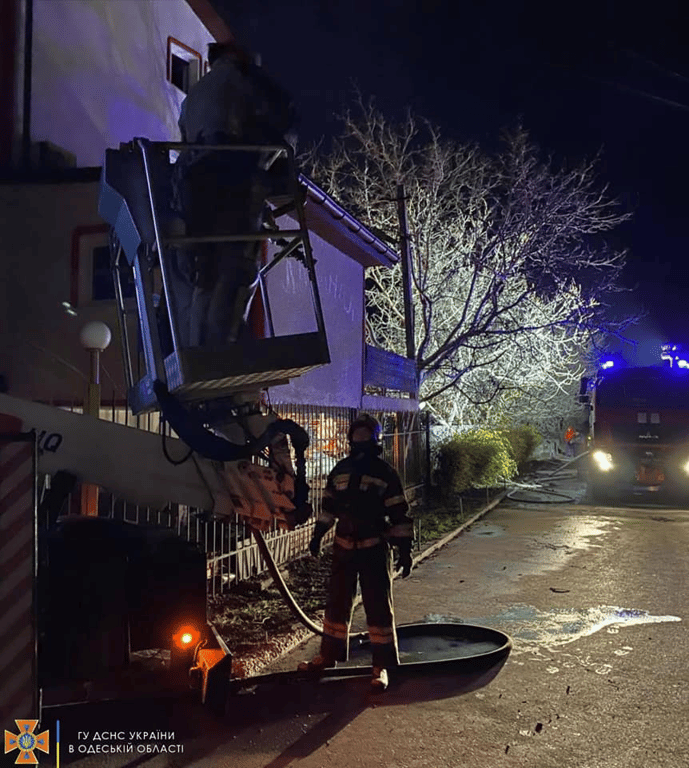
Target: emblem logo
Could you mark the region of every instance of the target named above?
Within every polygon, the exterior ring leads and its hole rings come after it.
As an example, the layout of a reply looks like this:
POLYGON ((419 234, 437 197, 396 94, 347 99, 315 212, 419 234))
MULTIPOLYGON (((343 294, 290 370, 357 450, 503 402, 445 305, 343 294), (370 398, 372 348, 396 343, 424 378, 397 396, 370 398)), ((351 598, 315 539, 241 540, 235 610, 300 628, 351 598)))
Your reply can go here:
POLYGON ((5 754, 16 750, 20 751, 14 764, 23 765, 33 765, 38 764, 38 760, 33 750, 39 750, 45 753, 49 753, 49 730, 44 731, 38 734, 34 734, 39 720, 15 720, 19 733, 15 734, 5 729, 5 754))

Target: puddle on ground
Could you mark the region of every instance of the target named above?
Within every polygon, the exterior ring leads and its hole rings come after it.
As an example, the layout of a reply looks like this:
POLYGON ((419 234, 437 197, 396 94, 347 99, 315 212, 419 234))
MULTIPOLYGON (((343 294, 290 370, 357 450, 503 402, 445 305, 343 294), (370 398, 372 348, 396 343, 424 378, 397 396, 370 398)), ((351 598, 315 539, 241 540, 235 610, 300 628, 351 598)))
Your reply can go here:
POLYGON ((599 519, 591 517, 574 517, 558 521, 553 531, 544 531, 535 540, 538 546, 547 548, 577 550, 604 546, 589 540, 608 532, 612 525, 612 521, 599 519))
POLYGON ((495 536, 504 534, 505 530, 502 526, 486 524, 479 524, 481 525, 472 526, 466 533, 466 535, 475 536, 495 536))
MULTIPOLYGON (((513 530, 507 525, 504 530, 509 531, 509 538, 520 537, 525 541, 524 550, 517 559, 512 559, 512 552, 507 548, 506 555, 498 564, 494 559, 486 561, 486 570, 492 577, 485 586, 491 595, 504 594, 513 590, 513 583, 524 577, 539 576, 548 572, 560 570, 570 564, 572 555, 604 545, 595 541, 611 530, 612 521, 586 517, 576 517, 559 519, 552 529, 543 530, 533 529, 525 531, 513 530)), ((500 526, 486 526, 489 530, 501 528, 500 526)), ((500 537, 499 542, 506 541, 505 537, 500 537)))
MULTIPOLYGON (((620 627, 642 624, 682 621, 680 617, 668 615, 651 615, 647 611, 613 606, 601 606, 582 609, 561 609, 541 610, 529 605, 515 605, 492 617, 466 618, 464 623, 483 625, 504 631, 512 637, 515 642, 515 649, 527 650, 535 645, 552 648, 563 645, 593 634, 605 628, 611 633, 617 633, 620 627)), ((430 614, 425 620, 431 621, 430 614)), ((445 622, 448 617, 442 617, 445 622)))
POLYGON ((428 614, 424 617, 424 623, 443 623, 456 624, 471 623, 469 622, 465 622, 462 618, 458 617, 439 614, 432 613, 428 614))

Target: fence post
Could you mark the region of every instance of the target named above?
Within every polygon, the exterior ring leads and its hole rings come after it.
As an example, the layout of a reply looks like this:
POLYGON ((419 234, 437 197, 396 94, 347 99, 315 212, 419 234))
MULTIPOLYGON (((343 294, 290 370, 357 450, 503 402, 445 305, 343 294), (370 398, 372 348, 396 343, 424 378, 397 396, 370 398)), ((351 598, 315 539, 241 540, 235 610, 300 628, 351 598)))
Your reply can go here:
POLYGON ((431 489, 431 458, 430 435, 430 412, 425 412, 425 457, 426 461, 425 474, 426 495, 427 499, 431 489))

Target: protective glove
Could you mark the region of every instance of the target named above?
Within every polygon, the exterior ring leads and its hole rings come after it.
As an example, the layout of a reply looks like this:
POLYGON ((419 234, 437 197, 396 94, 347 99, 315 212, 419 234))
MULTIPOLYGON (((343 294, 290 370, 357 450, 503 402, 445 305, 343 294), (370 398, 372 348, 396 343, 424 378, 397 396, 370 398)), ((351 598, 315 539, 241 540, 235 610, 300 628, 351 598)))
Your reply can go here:
POLYGON ((402 578, 405 578, 409 576, 412 568, 412 560, 411 551, 400 551, 396 562, 395 567, 397 570, 402 569, 402 578))
POLYGON ((329 526, 321 522, 317 522, 309 546, 310 553, 315 557, 319 556, 322 538, 328 530, 329 526))

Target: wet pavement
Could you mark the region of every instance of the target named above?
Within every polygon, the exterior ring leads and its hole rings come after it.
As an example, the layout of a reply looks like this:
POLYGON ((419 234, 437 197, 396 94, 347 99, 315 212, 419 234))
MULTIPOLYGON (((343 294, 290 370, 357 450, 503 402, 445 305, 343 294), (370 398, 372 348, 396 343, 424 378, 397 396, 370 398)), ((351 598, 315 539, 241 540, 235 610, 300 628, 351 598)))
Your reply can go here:
MULTIPOLYGON (((183 753, 74 758, 70 763, 82 766, 181 766, 249 768, 349 768, 374 765, 409 768, 522 766, 526 768, 686 768, 689 764, 689 509, 656 507, 599 507, 586 504, 582 483, 571 473, 563 473, 555 487, 575 501, 552 504, 507 500, 414 570, 409 578, 395 583, 397 623, 429 622, 478 624, 509 633, 515 647, 496 677, 476 680, 447 699, 397 702, 371 694, 366 679, 338 686, 300 684, 236 696, 224 721, 179 702, 160 704, 165 715, 151 706, 128 711, 128 722, 140 731, 166 727, 184 747, 183 753)), ((273 670, 291 669, 318 650, 314 639, 273 666, 273 670)), ((120 721, 121 713, 103 711, 89 716, 93 729, 112 730, 120 721)), ((76 744, 77 714, 63 724, 63 745, 76 744)), ((364 629, 363 613, 357 612, 354 629, 364 629)))

